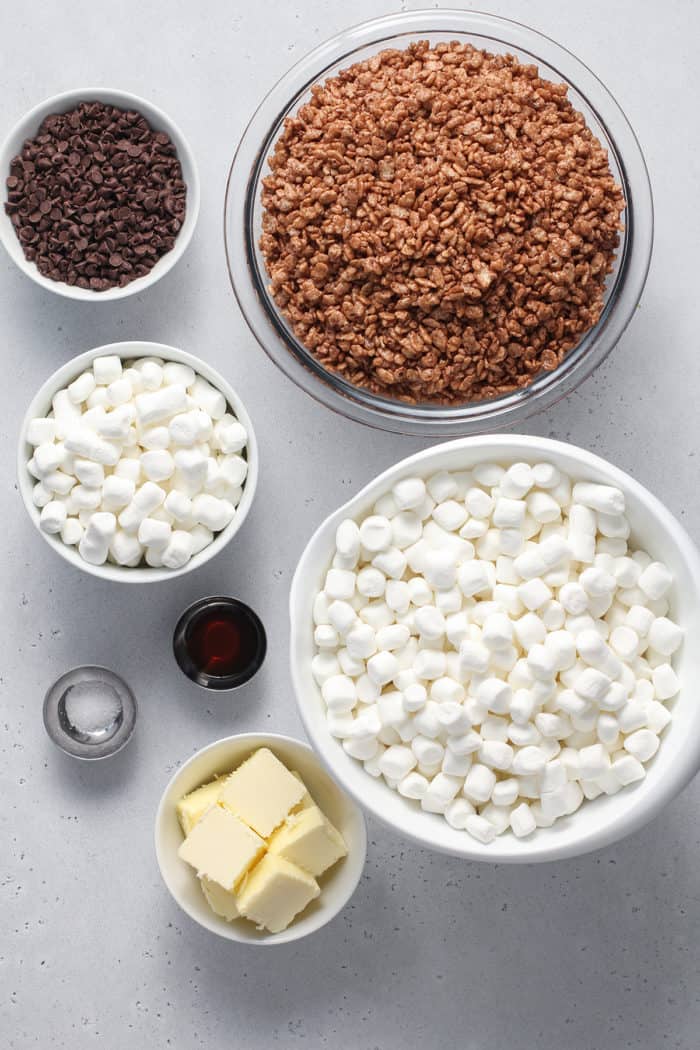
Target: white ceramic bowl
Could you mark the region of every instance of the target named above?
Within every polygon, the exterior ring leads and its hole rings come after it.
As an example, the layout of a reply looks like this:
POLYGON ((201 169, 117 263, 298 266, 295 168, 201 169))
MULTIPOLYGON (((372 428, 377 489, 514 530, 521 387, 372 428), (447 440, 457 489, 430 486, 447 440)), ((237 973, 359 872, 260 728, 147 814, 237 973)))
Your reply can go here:
POLYGON ((185 137, 175 123, 162 111, 148 101, 128 92, 107 88, 90 87, 61 93, 45 100, 34 107, 16 124, 0 147, 0 238, 11 258, 24 273, 42 287, 60 295, 77 300, 97 302, 112 301, 142 292, 166 274, 182 256, 192 236, 198 216, 200 201, 200 185, 194 157, 185 137), (9 174, 10 162, 20 151, 25 140, 34 136, 42 122, 48 115, 69 111, 83 101, 97 101, 126 110, 138 110, 154 130, 166 132, 176 148, 187 190, 186 215, 172 250, 161 257, 147 274, 122 287, 114 287, 102 292, 81 288, 48 278, 40 273, 35 263, 27 260, 9 216, 5 212, 4 207, 7 197, 6 179, 9 174))
POLYGON ((90 574, 113 581, 132 583, 147 583, 174 578, 196 569, 219 553, 231 541, 242 525, 251 507, 258 481, 259 457, 257 443, 251 420, 238 394, 220 374, 200 359, 179 349, 158 343, 136 341, 110 344, 95 348, 75 357, 58 369, 41 387, 30 404, 20 430, 18 454, 18 476, 20 492, 29 517, 47 543, 67 561, 90 574), (222 392, 235 415, 245 427, 248 435, 247 449, 248 471, 243 488, 243 494, 232 521, 214 537, 212 543, 197 554, 182 568, 174 570, 144 566, 131 568, 108 563, 97 566, 86 562, 75 547, 64 544, 59 536, 47 534, 39 527, 40 512, 31 499, 35 480, 26 468, 33 451, 25 437, 30 419, 45 416, 50 410, 54 395, 69 384, 89 366, 94 359, 104 355, 116 355, 127 360, 151 356, 188 365, 222 392))
POLYGON ((544 861, 574 856, 609 844, 632 832, 656 815, 687 783, 700 767, 700 708, 695 687, 700 675, 700 648, 694 643, 700 631, 700 554, 684 530, 658 499, 625 473, 599 457, 575 446, 538 437, 508 435, 467 438, 436 446, 408 458, 383 473, 325 521, 310 540, 297 566, 290 593, 292 679, 305 729, 317 753, 345 789, 373 815, 425 847, 471 859, 515 863, 544 861), (670 613, 684 626, 687 640, 675 660, 682 688, 672 705, 673 716, 644 780, 611 796, 588 801, 572 816, 558 821, 551 829, 538 829, 530 838, 518 840, 508 832, 485 846, 462 831, 452 829, 441 816, 430 814, 367 774, 360 763, 349 757, 327 729, 324 703, 309 668, 314 652, 311 606, 333 556, 336 527, 343 518, 367 514, 378 497, 402 477, 413 475, 428 476, 440 469, 457 470, 488 460, 503 462, 548 460, 576 479, 613 484, 625 492, 633 542, 664 562, 675 576, 670 613))
POLYGON ((155 833, 156 855, 163 880, 178 905, 193 919, 208 930, 230 940, 265 946, 281 944, 299 939, 319 929, 341 911, 354 891, 364 868, 367 844, 365 821, 360 809, 328 775, 308 745, 286 736, 264 733, 250 733, 231 736, 217 741, 197 752, 174 774, 163 793, 156 816, 155 833), (275 934, 257 930, 254 924, 242 919, 230 923, 213 913, 204 897, 193 869, 178 857, 177 852, 183 838, 175 807, 181 797, 217 775, 232 771, 259 747, 269 747, 286 766, 300 774, 313 798, 344 837, 349 854, 320 878, 321 893, 285 931, 275 934))

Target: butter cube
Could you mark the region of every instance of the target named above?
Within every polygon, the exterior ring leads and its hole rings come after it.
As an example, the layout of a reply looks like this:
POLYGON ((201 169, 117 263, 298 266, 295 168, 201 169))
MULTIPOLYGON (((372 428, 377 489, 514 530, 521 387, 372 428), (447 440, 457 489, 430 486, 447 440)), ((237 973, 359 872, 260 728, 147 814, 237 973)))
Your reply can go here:
POLYGON ((281 856, 317 877, 347 854, 347 848, 341 835, 315 804, 289 816, 286 821, 274 834, 267 845, 270 852, 281 856))
POLYGON ((230 921, 240 917, 235 893, 227 890, 217 883, 203 876, 200 881, 203 893, 211 909, 218 915, 230 921))
POLYGON ((320 895, 320 889, 315 879, 305 871, 278 855, 267 853, 257 866, 251 871, 241 887, 238 897, 239 913, 272 933, 276 933, 286 929, 295 917, 314 899, 320 895))
MULTIPOLYGON (((309 808, 315 805, 314 800, 304 785, 305 790, 300 802, 289 811, 295 813, 301 810, 309 808)), ((292 770, 291 772, 294 777, 303 784, 302 778, 298 771, 292 770)))
POLYGON ((220 802, 262 837, 267 838, 284 819, 293 807, 299 804, 305 793, 305 787, 276 757, 268 748, 261 748, 231 774, 226 780, 219 797, 220 802))
POLYGON ((258 835, 232 813, 218 805, 214 805, 199 820, 178 849, 179 856, 196 869, 200 877, 205 877, 217 883, 230 892, 265 850, 265 843, 258 835))
POLYGON ((210 783, 205 784, 186 795, 177 803, 176 810, 179 822, 186 837, 195 825, 209 808, 216 803, 224 781, 218 778, 210 783))

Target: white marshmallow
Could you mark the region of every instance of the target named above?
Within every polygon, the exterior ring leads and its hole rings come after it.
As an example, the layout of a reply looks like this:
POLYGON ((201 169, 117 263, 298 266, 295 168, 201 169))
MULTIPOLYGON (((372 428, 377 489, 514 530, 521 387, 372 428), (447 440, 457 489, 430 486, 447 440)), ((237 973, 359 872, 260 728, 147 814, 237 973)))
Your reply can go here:
POLYGON ((184 386, 177 384, 161 388, 153 392, 145 392, 135 396, 134 401, 137 419, 141 427, 149 427, 182 412, 187 407, 187 392, 184 386))
MULTIPOLYGON (((190 396, 197 406, 206 412, 215 421, 222 419, 226 413, 226 401, 224 395, 199 375, 194 380, 189 386, 189 392, 190 396)), ((173 384, 175 388, 180 384, 173 384)), ((237 451, 237 449, 230 449, 230 451, 237 451)))
POLYGON ((173 530, 168 544, 162 554, 162 562, 164 567, 172 569, 178 569, 186 565, 192 556, 193 548, 193 541, 190 533, 182 530, 173 530))
POLYGON ((579 503, 595 511, 611 515, 620 515, 625 513, 625 501, 624 494, 615 487, 599 484, 584 482, 578 482, 573 487, 572 495, 575 503, 579 503))
POLYGON ((78 405, 84 402, 95 389, 96 383, 93 372, 87 371, 83 373, 67 387, 68 396, 73 403, 78 405))
POLYGON ((673 581, 673 577, 667 568, 661 562, 651 562, 642 572, 639 578, 638 583, 639 587, 649 599, 656 600, 662 598, 668 591, 673 581))
POLYGON ((475 812, 474 814, 467 816, 464 822, 464 828, 471 836, 484 844, 490 844, 496 836, 496 829, 494 825, 486 819, 475 812))
POLYGON ((132 480, 113 474, 104 479, 101 489, 101 501, 103 509, 109 511, 121 510, 131 502, 135 493, 135 484, 132 480))
POLYGON ((409 477, 401 480, 394 485, 392 492, 396 505, 399 510, 412 510, 420 506, 425 498, 426 492, 426 486, 422 479, 414 478, 409 477))
POLYGON ((28 424, 25 436, 27 442, 35 447, 40 445, 54 442, 57 435, 56 421, 52 418, 40 418, 33 418, 28 424))
POLYGON ((64 501, 51 500, 45 504, 41 511, 40 518, 40 525, 42 530, 49 534, 56 534, 60 532, 66 521, 67 516, 66 505, 64 501))
POLYGON ((117 529, 109 545, 109 553, 114 561, 119 565, 132 567, 138 565, 142 558, 144 552, 141 544, 135 535, 128 533, 121 529, 117 529))
POLYGON ((110 544, 116 532, 116 520, 114 515, 108 512, 99 512, 92 514, 78 547, 81 557, 90 564, 99 565, 106 561, 109 551, 110 544))
POLYGON ((195 523, 203 525, 215 533, 225 528, 232 520, 235 514, 235 508, 232 503, 225 499, 219 499, 207 493, 200 493, 192 498, 192 518, 195 523))
POLYGON ((95 358, 92 364, 94 378, 97 384, 105 386, 118 380, 122 374, 122 363, 121 358, 117 355, 106 355, 104 356, 95 358))
POLYGON ((118 519, 120 526, 128 532, 136 532, 140 523, 162 504, 166 495, 165 491, 153 482, 147 481, 136 490, 130 502, 121 512, 118 519))
POLYGON ((189 389, 195 381, 196 374, 190 366, 177 362, 168 361, 163 364, 162 369, 162 381, 163 385, 168 385, 179 384, 189 389))

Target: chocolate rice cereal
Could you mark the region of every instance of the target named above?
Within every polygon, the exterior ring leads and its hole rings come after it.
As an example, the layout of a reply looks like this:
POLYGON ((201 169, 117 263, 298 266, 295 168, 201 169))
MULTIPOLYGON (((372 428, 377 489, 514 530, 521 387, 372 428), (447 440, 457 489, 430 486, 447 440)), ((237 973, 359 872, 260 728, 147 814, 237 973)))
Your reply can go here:
POLYGON ((269 274, 271 295, 297 337, 323 366, 373 393, 412 402, 462 403, 497 396, 528 385, 538 373, 555 369, 601 315, 606 277, 613 265, 625 202, 609 168, 607 153, 567 98, 567 86, 539 78, 536 67, 455 42, 432 47, 425 40, 402 50, 388 50, 344 70, 312 89, 312 99, 286 121, 270 161, 271 173, 263 181, 263 231, 260 243, 269 274))

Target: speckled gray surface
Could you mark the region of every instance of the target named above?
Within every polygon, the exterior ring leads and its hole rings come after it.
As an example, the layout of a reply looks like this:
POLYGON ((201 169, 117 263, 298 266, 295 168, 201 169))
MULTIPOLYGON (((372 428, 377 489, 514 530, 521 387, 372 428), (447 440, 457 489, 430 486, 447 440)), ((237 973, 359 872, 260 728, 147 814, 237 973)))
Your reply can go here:
MULTIPOLYGON (((3 1047, 139 1050, 144 1046, 268 1048, 272 1045, 392 1050, 450 1046, 539 1050, 697 1050, 700 1027, 698 921, 700 917, 700 783, 696 782, 654 823, 622 844, 583 859, 541 867, 499 868, 428 855, 371 822, 367 873, 346 912, 312 939, 274 951, 245 949, 210 936, 182 915, 161 885, 152 848, 153 811, 173 768, 202 745, 226 733, 267 727, 302 736, 286 670, 286 598, 293 567, 309 533, 326 513, 378 471, 421 443, 371 432, 335 418, 290 386, 260 352, 237 311, 226 274, 220 228, 227 165, 247 117, 272 82, 310 46, 346 25, 397 5, 327 0, 242 4, 237 0, 53 4, 0 5, 0 134, 36 101, 61 90, 93 83, 126 87, 164 107, 181 125, 197 154, 203 186, 201 221, 185 260, 161 284, 136 300, 104 306, 69 304, 35 287, 0 256, 2 359, 9 378, 0 385, 3 634, 0 673, 0 1042, 3 1047), (255 509, 229 554, 190 577, 137 592, 84 577, 61 562, 29 527, 14 483, 14 455, 20 417, 35 388, 63 361, 92 345, 138 336, 173 343, 204 357, 227 375, 249 405, 261 442, 262 476, 255 509), (237 696, 208 697, 187 684, 169 654, 171 631, 180 608, 198 596, 225 588, 257 607, 269 628, 270 656, 260 676, 237 696), (130 748, 108 763, 86 768, 55 751, 41 729, 41 701, 48 683, 71 664, 102 661, 125 675, 141 700, 140 723, 130 748)), ((700 10, 691 0, 562 3, 557 0, 493 2, 494 12, 527 21, 575 50, 615 92, 644 144, 656 194, 657 236, 652 271, 638 316, 608 363, 574 395, 529 423, 526 430, 577 442, 607 456, 648 485, 697 533, 700 522, 700 490, 696 483, 699 298, 696 290, 699 230, 694 41, 700 26, 700 10)))

